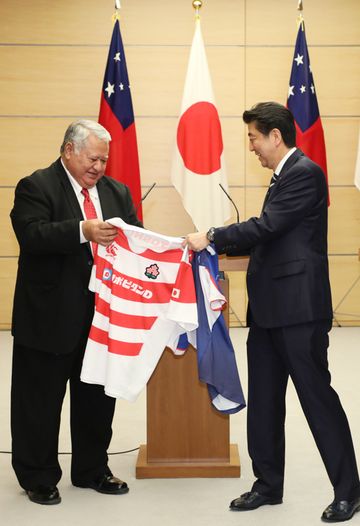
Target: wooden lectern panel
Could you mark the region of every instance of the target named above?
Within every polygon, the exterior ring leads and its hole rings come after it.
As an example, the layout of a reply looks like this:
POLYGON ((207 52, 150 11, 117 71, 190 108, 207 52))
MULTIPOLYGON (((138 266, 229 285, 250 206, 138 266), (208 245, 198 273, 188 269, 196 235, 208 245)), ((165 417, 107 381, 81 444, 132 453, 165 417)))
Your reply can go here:
POLYGON ((240 477, 240 463, 237 445, 229 444, 229 416, 216 411, 212 406, 206 384, 199 381, 196 351, 190 346, 183 356, 175 356, 170 349, 165 349, 157 367, 147 385, 147 445, 141 445, 136 468, 136 478, 240 477))
POLYGON ((219 270, 227 272, 228 271, 246 271, 248 266, 249 260, 249 256, 233 256, 229 257, 224 255, 220 255, 218 259, 219 263, 219 270))
POLYGON ((154 373, 148 384, 147 393, 148 414, 147 431, 148 440, 147 447, 147 456, 148 462, 169 462, 183 461, 187 462, 200 461, 228 462, 230 457, 228 416, 221 414, 212 407, 206 384, 199 381, 196 351, 190 346, 184 356, 174 356, 171 350, 166 349, 161 360, 161 365, 154 373), (191 441, 187 438, 191 432, 191 441))
MULTIPOLYGON (((171 350, 166 348, 147 386, 147 445, 141 445, 136 467, 136 478, 214 477, 240 477, 240 461, 237 445, 229 443, 230 436, 229 415, 223 414, 213 408, 208 392, 207 385, 199 381, 196 351, 190 346, 183 356, 175 356, 171 350)), ((240 270, 245 270, 248 262, 236 257, 237 263, 231 262, 231 270, 235 270, 234 265, 240 270)), ((224 295, 228 298, 228 279, 223 279, 221 284, 224 295)), ((227 309, 224 314, 228 322, 227 309)))

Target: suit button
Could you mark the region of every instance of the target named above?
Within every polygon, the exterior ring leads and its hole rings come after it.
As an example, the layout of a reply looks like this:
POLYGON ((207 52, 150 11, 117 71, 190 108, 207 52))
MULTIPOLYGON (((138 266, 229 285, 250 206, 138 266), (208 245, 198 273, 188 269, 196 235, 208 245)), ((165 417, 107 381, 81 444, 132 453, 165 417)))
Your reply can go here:
POLYGON ((88 265, 91 266, 93 265, 93 261, 92 260, 88 260, 88 265))

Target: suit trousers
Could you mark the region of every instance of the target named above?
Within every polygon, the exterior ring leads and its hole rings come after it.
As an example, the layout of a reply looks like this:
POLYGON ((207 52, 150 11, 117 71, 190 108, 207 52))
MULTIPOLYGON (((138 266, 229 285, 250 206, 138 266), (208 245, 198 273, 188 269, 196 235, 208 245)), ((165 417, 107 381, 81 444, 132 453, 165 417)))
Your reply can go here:
POLYGON ((39 485, 56 485, 61 478, 62 472, 58 459, 58 443, 62 405, 68 381, 70 386, 70 417, 72 450, 71 477, 73 483, 84 484, 109 471, 107 451, 112 435, 112 422, 115 406, 115 399, 105 395, 103 386, 86 384, 79 380, 86 340, 85 336, 82 341, 72 353, 58 355, 24 347, 14 344, 11 398, 12 464, 21 487, 27 490, 35 488, 39 485))
POLYGON ((277 498, 282 497, 283 493, 285 458, 285 400, 288 378, 291 377, 304 413, 330 479, 337 500, 352 500, 360 495, 359 478, 352 439, 347 419, 337 394, 331 386, 331 378, 328 366, 327 350, 329 341, 328 334, 331 327, 331 321, 318 321, 289 327, 269 329, 260 328, 253 321, 250 327, 247 344, 248 360, 248 447, 256 480, 252 489, 266 496, 277 498))

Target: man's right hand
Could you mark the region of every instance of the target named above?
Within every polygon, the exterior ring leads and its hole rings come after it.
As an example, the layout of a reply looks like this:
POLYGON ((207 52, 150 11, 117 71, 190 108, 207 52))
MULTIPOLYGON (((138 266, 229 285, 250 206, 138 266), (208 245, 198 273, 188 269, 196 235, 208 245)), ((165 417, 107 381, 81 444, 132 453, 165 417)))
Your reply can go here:
POLYGON ((89 241, 97 243, 101 245, 106 246, 110 245, 117 235, 117 229, 113 226, 105 222, 98 219, 92 219, 83 221, 82 226, 82 230, 85 238, 89 241))

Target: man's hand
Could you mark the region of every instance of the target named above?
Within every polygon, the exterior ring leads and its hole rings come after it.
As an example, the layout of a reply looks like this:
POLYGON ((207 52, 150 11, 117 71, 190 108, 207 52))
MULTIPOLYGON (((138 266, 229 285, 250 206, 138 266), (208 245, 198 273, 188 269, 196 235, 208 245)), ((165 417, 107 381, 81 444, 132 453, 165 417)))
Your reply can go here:
POLYGON ((82 230, 85 238, 89 241, 97 243, 101 245, 106 246, 110 245, 117 235, 117 229, 111 225, 105 222, 98 219, 92 219, 83 221, 82 226, 82 230))
POLYGON ((209 241, 206 236, 206 232, 195 232, 197 233, 192 233, 187 235, 183 243, 183 246, 188 245, 189 249, 191 249, 197 252, 202 250, 206 248, 209 244, 209 241))

